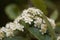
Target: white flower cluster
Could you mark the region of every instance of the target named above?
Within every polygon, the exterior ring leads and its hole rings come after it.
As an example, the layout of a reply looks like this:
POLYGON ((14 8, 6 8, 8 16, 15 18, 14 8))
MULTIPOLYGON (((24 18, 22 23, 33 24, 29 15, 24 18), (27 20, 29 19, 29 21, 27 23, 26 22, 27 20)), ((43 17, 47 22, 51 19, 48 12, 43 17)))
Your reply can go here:
POLYGON ((28 8, 27 10, 25 9, 19 17, 16 18, 18 19, 14 20, 19 22, 19 20, 22 20, 26 22, 24 23, 28 23, 31 24, 31 23, 36 15, 40 15, 40 17, 43 12, 41 12, 41 10, 33 8, 28 8))
MULTIPOLYGON (((47 29, 47 25, 45 21, 43 21, 45 20, 39 17, 36 17, 35 21, 34 22, 34 26, 42 29, 38 30, 43 33, 42 34, 46 33, 47 29)), ((49 18, 47 18, 51 25, 54 30, 55 28, 56 25, 54 20, 49 18)))
MULTIPOLYGON (((41 17, 43 13, 41 10, 34 8, 27 8, 29 9, 25 9, 22 13, 22 14, 17 17, 14 21, 6 24, 6 26, 1 28, 0 31, 0 38, 1 40, 4 36, 4 32, 8 38, 10 36, 14 36, 14 33, 13 35, 14 30, 16 30, 25 31, 23 30, 24 26, 19 23, 21 19, 22 20, 26 22, 24 23, 29 23, 31 26, 31 22, 34 22, 34 26, 42 29, 38 30, 43 34, 46 33, 47 29, 47 25, 45 21, 43 21, 45 20, 41 18, 43 17, 41 17)), ((55 21, 52 19, 47 18, 51 24, 53 29, 55 28, 55 21)))
MULTIPOLYGON (((21 20, 25 21, 25 23, 27 23, 31 24, 31 22, 34 22, 34 26, 42 29, 38 30, 43 34, 46 33, 47 29, 47 25, 45 21, 44 20, 43 18, 42 20, 42 16, 43 12, 41 10, 34 8, 27 8, 29 9, 25 9, 20 16, 16 18, 14 22, 19 22, 21 20), (39 18, 39 16, 40 16, 40 17, 39 18)), ((49 18, 47 18, 49 22, 50 22, 53 29, 55 29, 55 27, 56 25, 54 20, 49 18)))
POLYGON ((14 32, 15 30, 24 31, 23 28, 25 27, 19 23, 9 22, 11 23, 7 23, 5 27, 0 28, 0 39, 4 38, 4 36, 9 37, 14 36, 14 32))

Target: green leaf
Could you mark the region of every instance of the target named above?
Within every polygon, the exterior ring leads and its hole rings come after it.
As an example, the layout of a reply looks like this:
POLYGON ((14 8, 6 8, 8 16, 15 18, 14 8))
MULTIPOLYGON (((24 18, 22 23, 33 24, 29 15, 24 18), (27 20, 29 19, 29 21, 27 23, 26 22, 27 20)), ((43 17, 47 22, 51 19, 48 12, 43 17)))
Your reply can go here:
POLYGON ((54 40, 56 40, 56 36, 55 31, 52 27, 46 16, 43 14, 42 13, 42 17, 45 21, 48 27, 49 34, 51 35, 51 39, 54 40))
POLYGON ((43 35, 46 37, 43 39, 47 40, 51 40, 51 37, 47 35, 43 35))
POLYGON ((55 32, 60 34, 60 22, 57 22, 56 25, 55 32))
POLYGON ((44 40, 44 35, 41 34, 38 29, 32 27, 27 30, 33 35, 33 36, 39 40, 44 40))
POLYGON ((8 17, 13 20, 14 19, 20 14, 20 12, 17 6, 18 5, 12 4, 8 5, 5 9, 5 11, 8 17))
POLYGON ((56 10, 58 9, 54 10, 50 17, 51 18, 55 20, 58 18, 58 10, 56 10))
POLYGON ((35 7, 41 10, 46 14, 47 14, 47 8, 46 10, 47 7, 44 1, 45 0, 31 0, 31 1, 35 7))
POLYGON ((2 39, 5 40, 26 40, 28 39, 18 36, 14 37, 9 38, 9 37, 2 39))
POLYGON ((39 40, 51 40, 51 37, 48 35, 42 35, 40 31, 36 28, 31 27, 28 29, 31 34, 36 38, 39 40))

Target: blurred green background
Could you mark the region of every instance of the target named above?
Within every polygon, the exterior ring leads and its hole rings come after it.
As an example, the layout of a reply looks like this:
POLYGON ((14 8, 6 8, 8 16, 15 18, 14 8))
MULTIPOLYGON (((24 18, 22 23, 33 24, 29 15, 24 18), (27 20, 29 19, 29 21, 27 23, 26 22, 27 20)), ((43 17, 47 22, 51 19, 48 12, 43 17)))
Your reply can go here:
POLYGON ((20 13, 21 15, 22 10, 23 10, 30 7, 35 7, 41 9, 45 14, 46 15, 49 17, 50 17, 56 20, 57 25, 60 25, 60 0, 0 0, 0 27, 3 26, 8 22, 13 21, 20 13))

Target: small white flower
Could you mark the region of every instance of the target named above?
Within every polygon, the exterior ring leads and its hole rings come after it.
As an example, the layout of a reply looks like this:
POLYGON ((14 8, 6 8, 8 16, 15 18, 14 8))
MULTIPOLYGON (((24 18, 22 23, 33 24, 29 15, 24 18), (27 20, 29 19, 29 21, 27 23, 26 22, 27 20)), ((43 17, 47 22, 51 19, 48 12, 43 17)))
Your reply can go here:
POLYGON ((27 14, 28 10, 24 9, 26 10, 23 10, 22 14, 27 14))
POLYGON ((5 31, 6 37, 9 37, 14 36, 13 31, 13 30, 3 27, 1 29, 4 33, 5 31))
POLYGON ((36 13, 41 16, 42 16, 43 12, 41 10, 37 9, 36 8, 36 13))
POLYGON ((45 24, 41 24, 41 29, 47 28, 47 25, 45 24))
POLYGON ((16 30, 16 27, 14 23, 11 22, 6 24, 6 28, 8 28, 12 30, 16 30))
POLYGON ((33 18, 35 19, 34 24, 34 26, 39 28, 42 23, 42 18, 38 17, 33 18))
POLYGON ((50 23, 53 29, 55 29, 56 23, 55 25, 55 20, 51 19, 48 18, 48 20, 50 23))
POLYGON ((57 40, 60 40, 60 36, 59 37, 58 35, 57 40))
POLYGON ((38 15, 42 16, 43 15, 40 15, 44 13, 40 10, 35 8, 29 8, 27 9, 29 13, 30 12, 32 14, 34 15, 32 16, 38 15))
POLYGON ((19 16, 14 20, 14 23, 19 23, 19 22, 22 18, 23 17, 19 16))
POLYGON ((33 17, 33 16, 27 13, 22 13, 21 17, 24 18, 22 20, 26 22, 24 23, 29 23, 30 25, 33 20, 31 17, 33 17))
POLYGON ((46 33, 47 29, 47 25, 45 24, 41 24, 41 29, 39 30, 42 34, 46 33))
POLYGON ((28 17, 26 17, 23 19, 25 22, 26 23, 32 24, 30 23, 34 20, 28 17))
POLYGON ((0 39, 2 40, 4 37, 4 33, 0 28, 0 39))
POLYGON ((24 26, 18 23, 13 23, 11 22, 6 24, 6 28, 10 28, 10 29, 14 30, 18 29, 17 30, 23 31, 24 26))
POLYGON ((15 23, 15 26, 17 30, 24 31, 24 28, 23 30, 24 26, 18 23, 15 23))
POLYGON ((34 16, 37 15, 36 11, 35 10, 37 9, 33 8, 28 8, 27 11, 28 9, 28 13, 34 16))

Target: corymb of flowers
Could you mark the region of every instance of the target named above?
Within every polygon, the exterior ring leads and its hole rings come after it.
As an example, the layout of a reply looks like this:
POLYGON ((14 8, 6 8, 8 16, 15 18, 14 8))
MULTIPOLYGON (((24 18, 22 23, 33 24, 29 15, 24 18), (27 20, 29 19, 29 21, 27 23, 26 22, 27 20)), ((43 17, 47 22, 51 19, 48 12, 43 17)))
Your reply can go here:
MULTIPOLYGON (((0 39, 4 38, 6 36, 7 37, 14 36, 14 30, 18 30, 24 32, 24 24, 23 26, 20 22, 21 20, 24 21, 24 22, 29 24, 30 25, 31 25, 33 21, 34 25, 34 27, 38 28, 41 33, 43 36, 45 32, 46 34, 47 30, 47 25, 45 21, 42 17, 42 14, 44 14, 41 10, 37 9, 32 7, 33 8, 30 8, 23 10, 23 12, 12 22, 7 23, 5 26, 5 27, 0 28, 0 39), (39 28, 40 28, 41 29, 39 29, 39 28)), ((54 30, 56 25, 54 20, 47 17, 47 18, 51 25, 54 30)))

